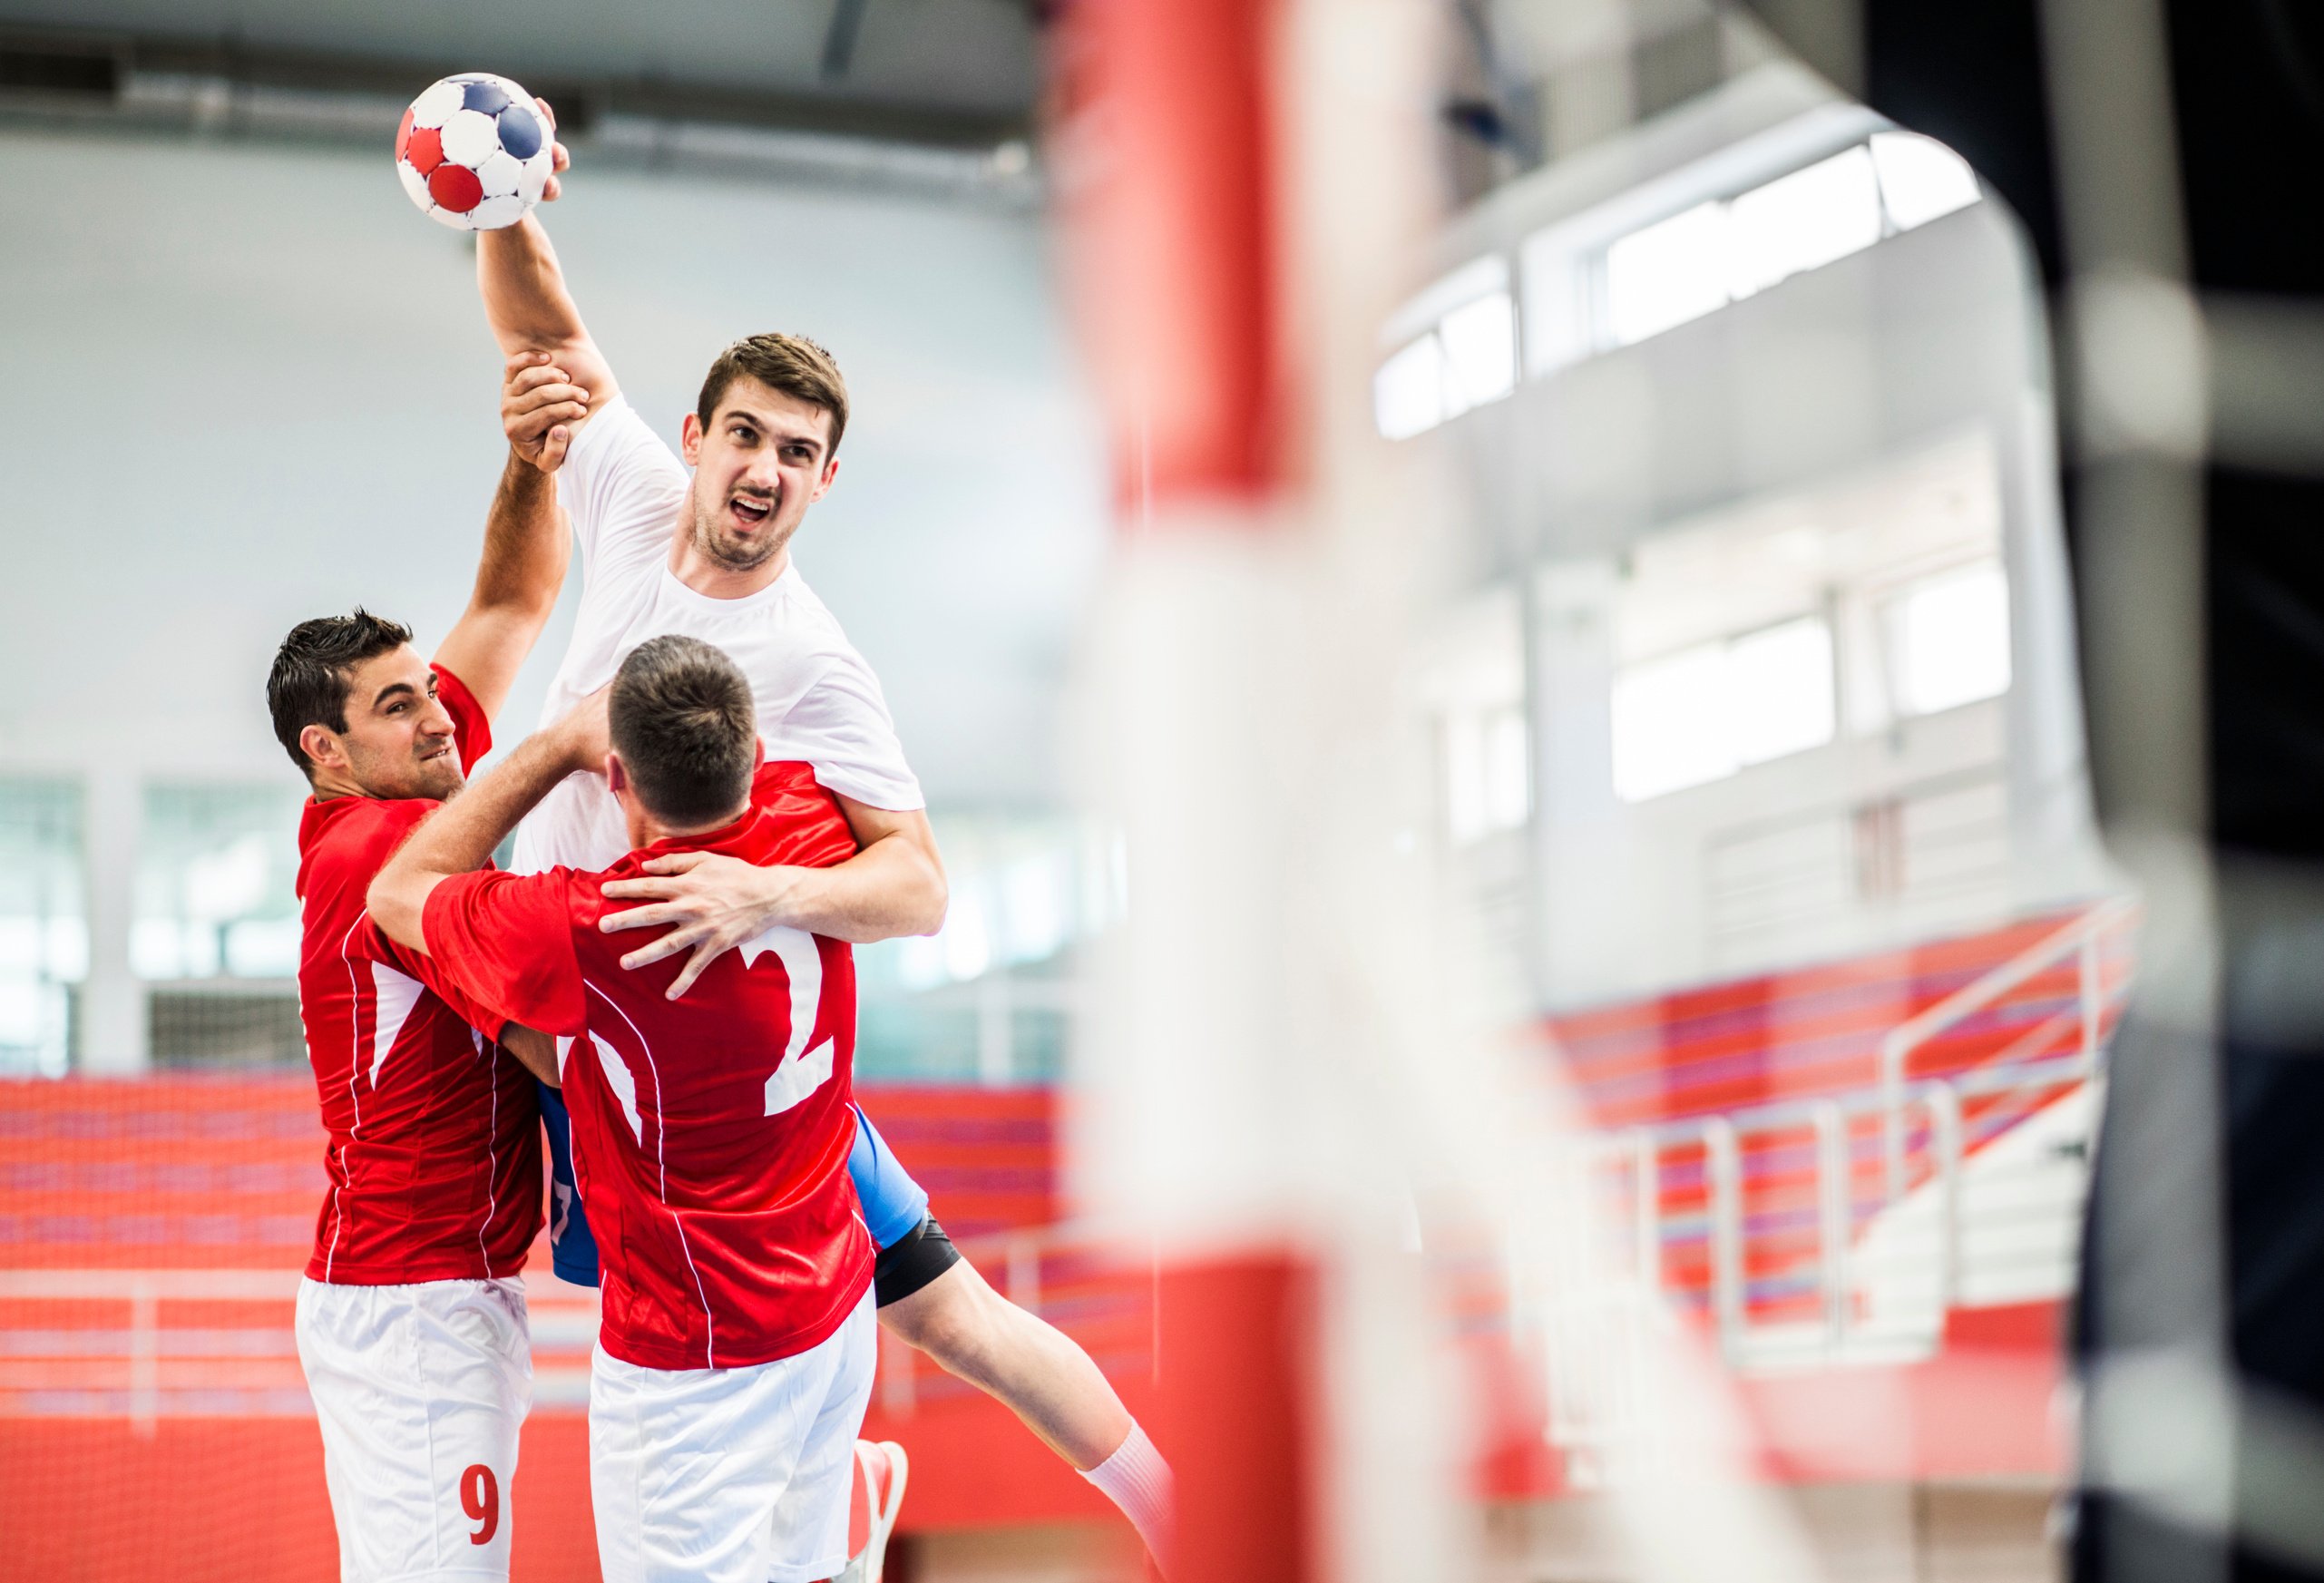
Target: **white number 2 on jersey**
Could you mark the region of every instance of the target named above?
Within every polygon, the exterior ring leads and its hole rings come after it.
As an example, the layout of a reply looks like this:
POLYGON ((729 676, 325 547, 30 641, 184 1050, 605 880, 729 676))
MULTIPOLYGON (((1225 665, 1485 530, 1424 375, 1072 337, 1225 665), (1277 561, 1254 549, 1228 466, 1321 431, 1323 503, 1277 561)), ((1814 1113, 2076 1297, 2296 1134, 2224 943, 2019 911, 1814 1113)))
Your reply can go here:
POLYGON ((823 984, 823 973, 818 946, 813 935, 794 928, 777 925, 738 947, 747 970, 762 953, 775 952, 786 969, 790 990, 790 1031, 784 1056, 766 1082, 764 1115, 778 1115, 803 1101, 833 1075, 835 1050, 834 1039, 827 1037, 811 1051, 805 1049, 816 1023, 823 984))

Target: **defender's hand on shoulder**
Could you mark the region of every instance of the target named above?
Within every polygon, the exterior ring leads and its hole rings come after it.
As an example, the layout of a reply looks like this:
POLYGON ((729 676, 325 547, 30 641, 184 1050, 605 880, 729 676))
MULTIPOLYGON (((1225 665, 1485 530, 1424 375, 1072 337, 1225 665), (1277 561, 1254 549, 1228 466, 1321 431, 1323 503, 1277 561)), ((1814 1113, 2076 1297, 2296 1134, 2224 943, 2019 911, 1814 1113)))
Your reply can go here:
POLYGON ((599 927, 604 933, 668 926, 666 933, 621 958, 624 968, 639 968, 685 950, 693 953, 667 993, 669 1000, 680 997, 718 955, 786 921, 788 904, 802 884, 811 883, 818 871, 787 866, 758 866, 725 855, 691 852, 667 855, 648 861, 641 877, 606 882, 601 890, 610 899, 648 903, 601 917, 599 927))

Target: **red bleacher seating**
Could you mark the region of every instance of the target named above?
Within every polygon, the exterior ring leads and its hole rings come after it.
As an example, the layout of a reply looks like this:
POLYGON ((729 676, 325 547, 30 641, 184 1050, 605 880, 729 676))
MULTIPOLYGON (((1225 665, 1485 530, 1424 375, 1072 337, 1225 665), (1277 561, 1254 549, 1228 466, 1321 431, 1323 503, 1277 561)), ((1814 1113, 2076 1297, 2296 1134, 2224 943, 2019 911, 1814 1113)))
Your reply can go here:
MULTIPOLYGON (((13 1083, 0 1090, 0 1455, 55 1474, 0 1493, 0 1527, 14 1528, 68 1476, 83 1508, 73 1543, 103 1530, 87 1501, 137 1499, 137 1481, 94 1476, 168 1452, 189 1514, 221 1536, 269 1527, 284 1537, 238 1576, 292 1576, 328 1555, 328 1515, 319 1511, 319 1462, 289 1332, 291 1296, 326 1187, 312 1080, 295 1072, 13 1083), (269 1514, 287 1488, 300 1514, 288 1525, 269 1514)), ((1860 1091, 1874 1083, 1884 1033, 2048 935, 2066 919, 2051 915, 1984 933, 1553 1017, 1546 1027, 1590 1115, 1605 1129, 1681 1120, 1780 1100, 1860 1091)), ((1153 1321, 1148 1273, 1041 1233, 1060 1217, 1057 1095, 1049 1090, 870 1085, 864 1102, 985 1273, 1082 1341, 1137 1407, 1151 1383, 1153 1321)), ((1102 1514, 1104 1503, 991 1404, 921 1362, 900 1382, 891 1355, 867 1432, 910 1444, 916 1465, 905 1529, 1102 1514)), ((586 1444, 579 1431, 593 1314, 589 1295, 551 1280, 541 1246, 533 1261, 537 1403, 519 1488, 532 1510, 579 1510, 586 1490, 586 1444)), ((1743 1152, 1749 1301, 1754 1321, 1797 1312, 1816 1237, 1812 1152, 1805 1128, 1752 1136, 1743 1152)), ((2076 981, 2071 962, 2035 976, 1916 1053, 1915 1079, 2071 1049, 2076 981)), ((1664 1283, 1682 1302, 1701 1301, 1708 1286, 1702 1150, 1674 1145, 1660 1158, 1664 1283)), ((1536 1425, 1495 1434, 1487 1485, 1509 1495, 1555 1487, 1536 1425)), ((588 1575, 586 1525, 520 1525, 520 1569, 532 1576, 588 1575)), ((1859 1128, 1850 1137, 1860 1215, 1882 1195, 1880 1138, 1859 1128)), ((1472 1343, 1499 1356, 1496 1282, 1457 1306, 1472 1343)), ((2129 972, 2127 938, 2109 938, 2103 955, 2108 1004, 2129 972)), ((1970 1111, 1970 1147, 2015 1119, 2006 1106, 1970 1111)), ((135 1512, 122 1510, 121 1532, 143 1532, 135 1512)))

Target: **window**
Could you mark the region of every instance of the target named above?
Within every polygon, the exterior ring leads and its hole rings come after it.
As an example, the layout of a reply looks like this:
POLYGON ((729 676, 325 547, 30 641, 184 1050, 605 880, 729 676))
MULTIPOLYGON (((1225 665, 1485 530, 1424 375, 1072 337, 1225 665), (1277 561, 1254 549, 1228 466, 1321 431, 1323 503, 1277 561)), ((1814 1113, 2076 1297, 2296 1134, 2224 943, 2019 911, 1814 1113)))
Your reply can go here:
POLYGON ((1502 703, 1486 708, 1450 711, 1444 718, 1447 824, 1453 842, 1464 845, 1525 825, 1531 809, 1530 738, 1521 703, 1502 703))
MULTIPOLYGON (((1638 343, 1978 201, 1981 192, 1971 167, 1942 144, 1918 133, 1888 131, 1740 193, 1712 199, 1606 241, 1619 221, 1597 211, 1568 219, 1528 237, 1521 251, 1527 296, 1523 337, 1528 372, 1543 377, 1593 354, 1638 343)), ((1518 380, 1518 323, 1505 259, 1489 254, 1439 281, 1399 314, 1402 333, 1419 331, 1385 359, 1374 376, 1375 426, 1388 439, 1410 438, 1513 391, 1518 380)))
POLYGON ((859 1002, 858 1070, 869 1076, 976 1078, 992 1082, 1055 1075, 1067 1035, 1076 942, 1106 927, 1123 910, 1119 843, 1055 819, 989 815, 938 816, 936 828, 946 856, 951 898, 943 926, 934 936, 904 938, 857 948, 856 963, 859 1002))
POLYGON ((76 988, 88 973, 89 943, 84 890, 82 801, 78 788, 66 781, 0 780, 0 1074, 62 1076, 70 1065, 76 988))
POLYGON ((1008 856, 991 868, 979 864, 981 843, 972 835, 960 842, 958 856, 947 842, 950 898, 943 927, 933 936, 904 938, 877 950, 893 956, 893 979, 901 990, 914 992, 976 978, 988 972, 1040 962, 1054 956, 1097 921, 1081 916, 1083 891, 1076 852, 1069 844, 1008 856))
POLYGON ((1449 412, 1463 411, 1506 396, 1514 389, 1517 378, 1516 322, 1513 300, 1507 292, 1497 292, 1448 312, 1439 327, 1447 379, 1449 412))
POLYGON ((1613 242, 1605 257, 1606 307, 1608 330, 1616 346, 1638 342, 1726 306, 1731 299, 1724 253, 1726 215, 1723 204, 1706 203, 1613 242))
POLYGON ((1898 132, 1875 134, 1869 142, 1889 224, 1898 231, 1907 230, 1976 202, 1980 195, 1977 179, 1968 163, 1940 142, 1919 134, 1898 132))
POLYGON ((299 796, 288 787, 151 786, 145 791, 130 951, 132 972, 145 980, 286 979, 296 975, 300 922, 294 890, 299 796))
POLYGON ((1600 261, 1603 311, 1597 339, 1601 348, 1631 345, 1666 331, 1976 201, 1980 191, 1968 164, 1939 142, 1912 133, 1885 133, 1728 199, 1707 201, 1619 238, 1606 247, 1600 261))
POLYGON ((2007 580, 1999 561, 1987 560, 1909 583, 1888 601, 1884 609, 1890 691, 1894 708, 1899 716, 1927 715, 2003 694, 2010 685, 2011 665, 2007 580))
POLYGON ((1781 624, 1733 640, 1726 649, 1726 679, 1731 734, 1737 759, 1743 765, 1758 764, 1831 742, 1837 730, 1833 648, 1830 627, 1822 619, 1810 618, 1781 624))
POLYGON ((1822 617, 1811 615, 1626 667, 1615 678, 1611 704, 1613 777, 1617 796, 1634 803, 1726 777, 1745 767, 1830 743, 1836 732, 1833 652, 1830 626, 1822 617))
POLYGON ((1385 438, 1398 441, 1421 434, 1444 421, 1442 350, 1433 331, 1402 348, 1385 362, 1375 376, 1373 390, 1375 425, 1385 438))
POLYGON ((1882 207, 1872 157, 1861 145, 1740 195, 1728 207, 1731 293, 1738 299, 1873 245, 1882 235, 1882 207))
POLYGON ((1474 298, 1443 313, 1434 327, 1391 355, 1376 372, 1373 386, 1375 426, 1385 438, 1410 438, 1473 408, 1507 396, 1517 387, 1517 315, 1512 296, 1504 288, 1474 298))

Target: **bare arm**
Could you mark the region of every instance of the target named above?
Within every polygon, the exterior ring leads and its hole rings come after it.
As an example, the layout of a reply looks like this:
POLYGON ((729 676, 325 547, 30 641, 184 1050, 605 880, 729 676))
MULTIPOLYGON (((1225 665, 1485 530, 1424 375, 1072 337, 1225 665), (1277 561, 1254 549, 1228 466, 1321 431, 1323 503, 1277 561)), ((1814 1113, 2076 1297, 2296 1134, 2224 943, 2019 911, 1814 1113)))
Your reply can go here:
POLYGON ((503 1029, 498 1042, 545 1086, 554 1089, 561 1088, 561 1075, 557 1067, 554 1038, 521 1024, 509 1023, 503 1029))
POLYGON ((856 856, 829 868, 750 865, 735 859, 698 853, 674 854, 647 863, 648 876, 606 883, 606 896, 647 904, 603 917, 599 927, 607 932, 666 926, 668 932, 622 958, 625 968, 637 968, 684 950, 693 953, 667 994, 675 1000, 717 956, 773 926, 785 925, 855 943, 937 932, 943 921, 949 891, 933 833, 924 812, 882 810, 841 796, 838 799, 860 845, 856 856))
POLYGON ((612 372, 588 331, 569 290, 555 251, 536 214, 529 214, 514 225, 478 233, 478 282, 489 325, 504 355, 545 351, 576 385, 587 390, 589 409, 593 412, 619 393, 612 372))
POLYGON ((554 608, 570 561, 571 541, 550 474, 513 451, 503 470, 487 520, 483 548, 469 604, 437 651, 436 661, 467 686, 489 718, 497 714, 514 679, 554 608))
POLYGON ((372 918, 391 939, 425 953, 427 948, 422 923, 427 897, 442 880, 480 868, 522 816, 561 779, 578 769, 601 767, 606 757, 605 697, 602 691, 583 703, 568 718, 525 739, 505 761, 423 821, 372 882, 366 900, 372 918))

